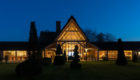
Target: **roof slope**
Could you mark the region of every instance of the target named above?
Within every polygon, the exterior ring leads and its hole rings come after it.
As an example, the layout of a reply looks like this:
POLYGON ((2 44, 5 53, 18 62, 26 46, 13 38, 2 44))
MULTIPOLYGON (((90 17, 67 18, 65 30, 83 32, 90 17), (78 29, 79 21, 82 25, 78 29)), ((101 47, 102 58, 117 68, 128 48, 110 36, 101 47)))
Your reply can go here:
MULTIPOLYGON (((117 46, 117 42, 99 42, 101 43, 97 42, 92 42, 92 44, 96 46, 101 50, 117 50, 118 49, 117 46)), ((136 50, 140 49, 140 41, 124 41, 123 43, 125 51, 126 50, 136 50)))
MULTIPOLYGON (((57 36, 56 40, 58 40, 59 38, 62 37, 62 36, 64 33, 67 34, 65 32, 68 31, 69 28, 69 31, 73 31, 73 30, 70 30, 70 29, 72 26, 71 25, 74 24, 74 26, 73 27, 75 27, 76 29, 78 29, 78 32, 80 32, 82 36, 80 36, 80 34, 79 35, 80 37, 84 37, 87 42, 88 39, 83 31, 80 27, 77 22, 76 19, 73 16, 70 17, 65 26, 63 27, 63 29, 61 30, 61 33, 57 36)), ((75 30, 74 30, 75 31, 75 30)))
POLYGON ((0 50, 26 50, 28 46, 28 42, 0 42, 0 50))

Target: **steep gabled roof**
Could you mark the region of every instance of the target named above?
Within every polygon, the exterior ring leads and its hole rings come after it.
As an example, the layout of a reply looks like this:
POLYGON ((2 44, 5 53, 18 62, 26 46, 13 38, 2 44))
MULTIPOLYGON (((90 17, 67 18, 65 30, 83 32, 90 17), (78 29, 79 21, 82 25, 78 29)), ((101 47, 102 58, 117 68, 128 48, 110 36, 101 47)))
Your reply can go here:
POLYGON ((76 20, 72 15, 67 22, 66 24, 61 31, 61 33, 57 36, 56 40, 58 40, 58 39, 65 31, 69 26, 67 25, 71 25, 70 24, 72 21, 75 25, 75 26, 85 39, 85 41, 88 41, 88 39, 83 31, 79 26, 76 20))

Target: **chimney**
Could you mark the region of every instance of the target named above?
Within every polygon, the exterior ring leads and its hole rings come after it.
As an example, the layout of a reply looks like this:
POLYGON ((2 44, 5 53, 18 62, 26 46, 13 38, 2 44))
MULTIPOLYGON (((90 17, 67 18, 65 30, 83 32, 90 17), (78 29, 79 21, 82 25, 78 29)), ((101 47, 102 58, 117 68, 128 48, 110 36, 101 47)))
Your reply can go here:
POLYGON ((56 32, 58 35, 61 31, 61 22, 60 21, 56 21, 56 32))

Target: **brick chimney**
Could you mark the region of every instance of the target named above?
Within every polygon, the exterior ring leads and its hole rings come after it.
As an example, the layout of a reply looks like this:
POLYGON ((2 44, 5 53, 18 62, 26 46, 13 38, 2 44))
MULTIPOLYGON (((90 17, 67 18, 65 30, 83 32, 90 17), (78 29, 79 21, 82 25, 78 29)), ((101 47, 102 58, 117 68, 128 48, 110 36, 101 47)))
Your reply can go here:
POLYGON ((56 32, 58 35, 61 31, 61 22, 60 21, 56 21, 56 32))

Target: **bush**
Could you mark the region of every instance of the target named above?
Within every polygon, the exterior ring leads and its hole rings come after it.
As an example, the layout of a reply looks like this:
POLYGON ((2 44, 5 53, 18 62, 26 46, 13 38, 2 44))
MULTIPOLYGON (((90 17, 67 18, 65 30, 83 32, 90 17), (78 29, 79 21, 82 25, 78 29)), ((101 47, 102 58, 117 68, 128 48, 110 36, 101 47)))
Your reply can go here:
POLYGON ((108 57, 106 56, 104 56, 102 57, 103 61, 108 61, 108 57))
POLYGON ((127 65, 128 63, 125 56, 124 52, 123 43, 121 39, 119 39, 117 45, 118 43, 118 54, 116 62, 117 65, 127 65))
POLYGON ((17 76, 33 76, 38 75, 42 73, 42 64, 41 66, 40 62, 33 60, 27 60, 23 62, 18 65, 17 64, 16 71, 17 76))
POLYGON ((45 65, 50 65, 52 63, 52 59, 50 58, 43 58, 42 60, 42 64, 45 65))
POLYGON ((80 69, 81 68, 81 64, 79 63, 80 61, 80 56, 77 54, 79 53, 78 50, 78 46, 76 44, 74 51, 74 57, 72 62, 71 63, 70 67, 73 69, 80 69))
POLYGON ((64 56, 55 56, 54 63, 54 65, 64 65, 65 61, 64 60, 64 56))

